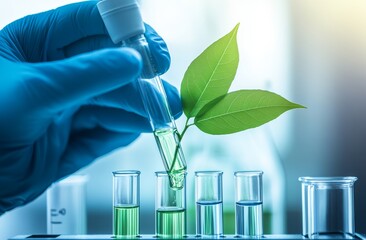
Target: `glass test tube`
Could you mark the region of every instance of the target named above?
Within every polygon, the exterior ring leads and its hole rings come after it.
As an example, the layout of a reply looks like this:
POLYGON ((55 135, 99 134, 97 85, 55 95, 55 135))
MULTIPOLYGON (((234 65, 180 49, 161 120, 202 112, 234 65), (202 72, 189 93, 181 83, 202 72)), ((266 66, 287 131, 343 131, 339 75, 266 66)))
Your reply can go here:
POLYGON ((169 175, 165 172, 156 172, 156 198, 155 202, 156 206, 156 222, 155 224, 157 237, 162 238, 181 238, 186 235, 186 201, 185 174, 183 181, 183 188, 177 190, 173 190, 170 186, 169 175))
POLYGON ((127 170, 123 171, 117 171, 113 172, 113 233, 116 238, 133 238, 139 236, 139 217, 140 195, 140 185, 139 181, 140 173, 139 171, 131 170, 127 170))
POLYGON ((222 176, 223 172, 219 171, 196 171, 195 174, 195 190, 196 212, 196 232, 197 236, 210 238, 215 237, 219 237, 223 235, 223 203, 222 180, 222 176))
POLYGON ((318 238, 337 239, 353 239, 355 233, 354 210, 354 182, 358 179, 355 177, 300 177, 299 180, 302 185, 302 217, 303 225, 302 232, 305 237, 314 239, 318 238))
POLYGON ((261 171, 238 171, 234 173, 235 193, 236 208, 235 211, 236 220, 235 231, 237 236, 241 237, 260 238, 263 233, 262 215, 263 207, 262 178, 263 172, 261 171))
POLYGON ((98 3, 98 9, 109 33, 114 43, 137 50, 140 54, 143 62, 143 68, 141 76, 137 82, 146 112, 148 116, 163 162, 165 169, 169 174, 172 188, 177 189, 183 188, 183 183, 187 168, 186 163, 180 143, 178 132, 173 118, 162 82, 153 63, 153 58, 144 34, 145 28, 140 12, 137 0, 103 0, 98 3))

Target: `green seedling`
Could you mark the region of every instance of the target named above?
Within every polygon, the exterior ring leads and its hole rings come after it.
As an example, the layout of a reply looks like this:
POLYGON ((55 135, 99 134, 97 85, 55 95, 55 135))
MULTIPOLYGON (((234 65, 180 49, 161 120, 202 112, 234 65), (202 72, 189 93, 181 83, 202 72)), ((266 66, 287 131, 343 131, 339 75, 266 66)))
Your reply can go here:
POLYGON ((288 110, 305 107, 289 101, 275 93, 263 90, 241 90, 229 92, 229 89, 235 77, 239 61, 239 54, 237 42, 237 35, 239 24, 237 24, 233 30, 212 44, 201 53, 189 66, 184 75, 181 85, 181 99, 184 113, 187 118, 182 132, 178 135, 181 142, 188 128, 194 125, 204 132, 209 134, 218 135, 235 133, 260 126, 276 118, 288 110))

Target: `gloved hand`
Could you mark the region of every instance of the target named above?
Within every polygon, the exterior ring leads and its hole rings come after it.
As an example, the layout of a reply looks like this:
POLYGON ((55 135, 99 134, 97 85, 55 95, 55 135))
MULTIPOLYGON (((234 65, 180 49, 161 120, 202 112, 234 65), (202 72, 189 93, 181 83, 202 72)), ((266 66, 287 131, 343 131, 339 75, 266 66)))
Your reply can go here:
MULTIPOLYGON (((62 7, 46 12, 25 17, 6 26, 0 33, 0 214, 31 201, 41 194, 53 182, 80 169, 99 157, 117 148, 127 145, 136 139, 140 133, 151 131, 135 81, 140 73, 142 65, 140 57, 134 50, 117 48, 109 38, 96 6, 96 2, 88 1, 62 7)), ((169 67, 170 57, 165 43, 153 29, 147 25, 146 36, 159 72, 164 73, 169 67)), ((172 111, 176 117, 182 113, 178 92, 174 87, 164 82, 165 87, 172 111)))

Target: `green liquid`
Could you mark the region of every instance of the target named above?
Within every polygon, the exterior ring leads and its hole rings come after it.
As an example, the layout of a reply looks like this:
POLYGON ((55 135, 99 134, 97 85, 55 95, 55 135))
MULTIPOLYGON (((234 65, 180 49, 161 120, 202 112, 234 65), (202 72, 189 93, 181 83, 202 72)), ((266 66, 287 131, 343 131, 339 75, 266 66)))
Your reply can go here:
POLYGON ((128 238, 135 237, 139 235, 139 206, 133 205, 129 205, 125 206, 115 206, 114 209, 114 236, 118 238, 128 238))
POLYGON ((167 208, 163 209, 158 209, 157 211, 156 218, 156 233, 158 237, 163 238, 182 238, 186 233, 186 213, 185 209, 181 208, 167 208))
POLYGON ((184 183, 184 179, 186 171, 186 163, 184 158, 183 153, 179 144, 179 139, 178 134, 176 129, 170 128, 166 128, 168 129, 164 129, 156 130, 154 133, 160 152, 163 157, 164 166, 167 171, 169 175, 170 182, 171 188, 178 190, 183 188, 184 183))

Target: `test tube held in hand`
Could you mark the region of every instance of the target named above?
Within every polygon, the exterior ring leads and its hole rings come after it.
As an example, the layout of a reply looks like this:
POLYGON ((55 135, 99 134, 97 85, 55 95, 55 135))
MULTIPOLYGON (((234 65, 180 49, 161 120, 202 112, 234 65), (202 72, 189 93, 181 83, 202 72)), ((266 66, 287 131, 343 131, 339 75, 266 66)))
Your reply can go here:
POLYGON ((237 236, 240 237, 260 238, 263 234, 263 225, 262 220, 263 204, 262 181, 263 171, 238 171, 234 173, 235 193, 235 199, 236 205, 235 214, 236 218, 235 231, 237 236))
POLYGON ((195 174, 195 190, 196 212, 196 232, 197 236, 205 238, 212 238, 221 237, 223 234, 223 204, 222 181, 222 176, 223 172, 219 171, 196 171, 195 174))
POLYGON ((147 116, 150 122, 154 135, 164 166, 170 177, 170 186, 175 189, 179 189, 183 188, 183 183, 187 168, 186 163, 180 143, 180 139, 173 116, 172 115, 164 87, 155 66, 148 42, 145 37, 145 26, 140 11, 139 5, 137 0, 103 0, 98 2, 97 6, 104 23, 111 38, 115 44, 119 44, 123 47, 127 47, 135 49, 140 55, 143 63, 143 67, 141 75, 137 80, 137 84, 147 116))
POLYGON ((140 196, 140 184, 139 182, 140 172, 135 170, 125 170, 123 171, 117 171, 113 172, 113 233, 114 237, 119 238, 133 238, 138 237, 139 233, 139 218, 140 196))

